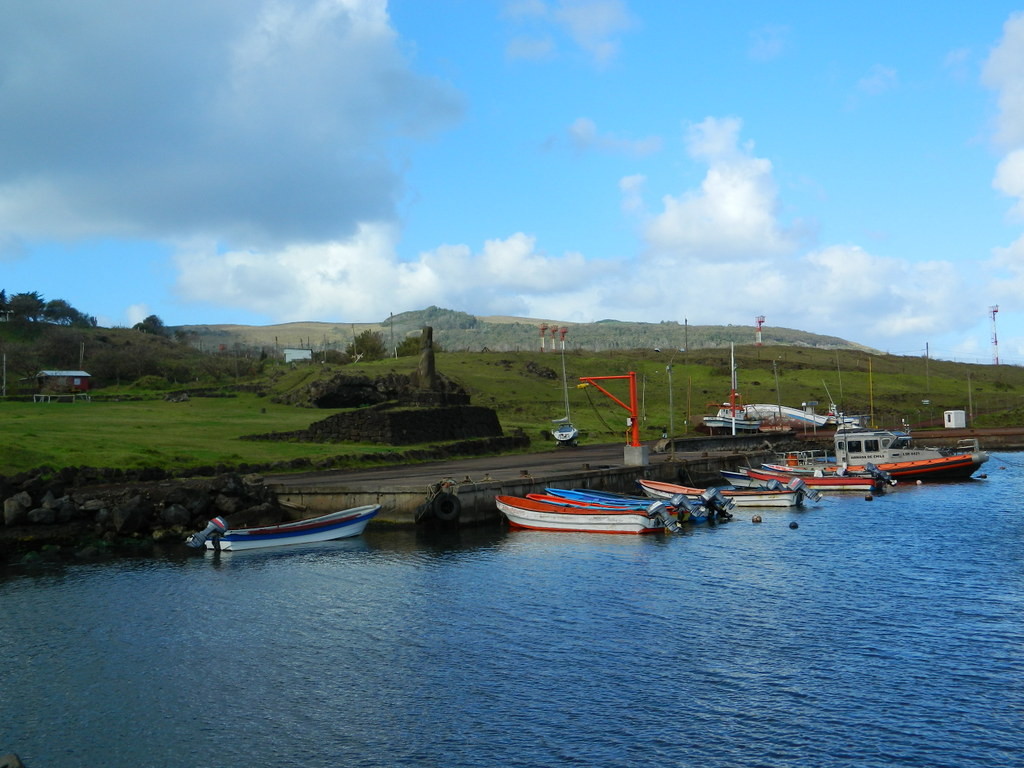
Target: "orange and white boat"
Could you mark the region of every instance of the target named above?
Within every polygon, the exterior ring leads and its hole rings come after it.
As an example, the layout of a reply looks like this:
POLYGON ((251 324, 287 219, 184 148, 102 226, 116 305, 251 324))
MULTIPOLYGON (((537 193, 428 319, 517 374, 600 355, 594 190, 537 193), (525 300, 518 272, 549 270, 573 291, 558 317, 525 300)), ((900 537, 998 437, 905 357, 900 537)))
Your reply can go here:
POLYGON ((884 473, 897 480, 951 480, 971 477, 988 459, 988 452, 982 451, 975 437, 960 440, 954 445, 947 447, 929 447, 916 445, 908 432, 846 425, 836 430, 834 455, 822 460, 804 461, 800 454, 788 454, 785 464, 762 465, 762 471, 778 474, 788 472, 798 474, 807 479, 807 473, 822 474, 828 477, 840 474, 884 473))
POLYGON ((980 449, 977 438, 962 439, 953 447, 918 447, 907 432, 847 426, 838 428, 834 437, 834 463, 837 468, 845 468, 851 471, 863 471, 871 465, 897 479, 944 480, 969 478, 989 459, 988 453, 980 449))

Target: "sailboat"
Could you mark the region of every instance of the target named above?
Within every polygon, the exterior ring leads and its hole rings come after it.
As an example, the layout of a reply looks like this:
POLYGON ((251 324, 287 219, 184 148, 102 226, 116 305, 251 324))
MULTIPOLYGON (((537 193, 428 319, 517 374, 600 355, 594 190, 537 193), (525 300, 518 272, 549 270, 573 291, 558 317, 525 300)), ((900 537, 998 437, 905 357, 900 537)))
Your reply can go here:
POLYGON ((731 377, 731 385, 729 401, 722 404, 716 415, 703 417, 703 426, 706 431, 712 434, 721 430, 730 430, 732 435, 743 432, 755 432, 759 430, 761 423, 761 419, 753 414, 748 414, 746 407, 738 402, 737 383, 737 371, 734 353, 734 345, 730 343, 731 377))
POLYGON ((579 431, 571 422, 568 392, 568 386, 564 352, 564 336, 562 340, 561 355, 565 416, 558 419, 553 419, 552 423, 557 425, 550 432, 558 444, 572 447, 578 445, 579 431))

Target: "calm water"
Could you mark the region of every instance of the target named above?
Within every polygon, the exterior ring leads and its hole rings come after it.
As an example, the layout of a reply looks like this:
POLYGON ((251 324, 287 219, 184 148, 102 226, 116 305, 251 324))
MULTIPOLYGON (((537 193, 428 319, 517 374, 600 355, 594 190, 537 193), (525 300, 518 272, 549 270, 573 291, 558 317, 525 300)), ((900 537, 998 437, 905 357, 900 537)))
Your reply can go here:
POLYGON ((662 538, 485 530, 434 540, 412 533, 367 533, 364 539, 275 552, 228 553, 72 567, 1 580, 0 753, 16 751, 30 768, 177 766, 683 766, 1024 766, 1024 454, 999 454, 985 466, 988 479, 958 484, 907 486, 868 502, 861 496, 831 498, 804 511, 762 510, 763 524, 753 525, 746 509, 729 524, 662 538))

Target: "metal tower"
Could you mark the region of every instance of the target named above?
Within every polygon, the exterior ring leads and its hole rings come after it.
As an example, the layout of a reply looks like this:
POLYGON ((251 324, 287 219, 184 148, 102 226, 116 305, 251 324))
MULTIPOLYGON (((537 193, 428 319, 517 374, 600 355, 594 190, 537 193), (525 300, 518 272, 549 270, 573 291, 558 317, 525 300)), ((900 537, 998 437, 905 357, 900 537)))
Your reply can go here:
POLYGON ((993 356, 994 364, 999 365, 998 341, 996 327, 996 315, 999 311, 998 304, 989 308, 989 312, 992 320, 992 334, 993 356))
POLYGON ((761 334, 762 327, 765 321, 765 317, 762 315, 756 317, 756 323, 755 346, 762 346, 762 332, 761 334))

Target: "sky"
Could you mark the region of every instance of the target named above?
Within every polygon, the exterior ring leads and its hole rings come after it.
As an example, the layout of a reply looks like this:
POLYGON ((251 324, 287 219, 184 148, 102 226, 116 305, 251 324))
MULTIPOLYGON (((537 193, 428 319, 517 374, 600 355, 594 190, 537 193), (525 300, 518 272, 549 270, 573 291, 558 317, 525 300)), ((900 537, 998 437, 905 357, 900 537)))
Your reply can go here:
POLYGON ((607 319, 745 326, 784 327, 837 336, 887 352, 982 363, 1024 364, 1024 2, 762 2, 696 3, 622 0, 35 0, 7 5, 0 31, 0 289, 67 301, 105 326, 129 326, 154 313, 167 325, 381 322, 391 314, 437 306, 483 316, 506 315, 570 323, 607 319))

